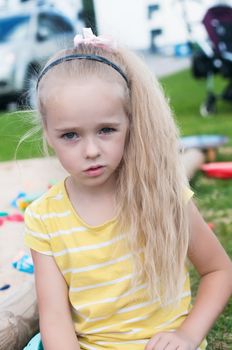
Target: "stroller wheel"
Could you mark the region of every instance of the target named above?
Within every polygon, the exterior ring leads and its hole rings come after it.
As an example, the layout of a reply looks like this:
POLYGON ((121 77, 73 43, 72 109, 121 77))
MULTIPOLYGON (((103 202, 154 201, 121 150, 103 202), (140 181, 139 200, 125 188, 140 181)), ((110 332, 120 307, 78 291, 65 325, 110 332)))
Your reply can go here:
POLYGON ((209 117, 211 115, 216 113, 216 96, 213 94, 209 94, 205 102, 201 104, 200 109, 200 113, 202 117, 209 117))

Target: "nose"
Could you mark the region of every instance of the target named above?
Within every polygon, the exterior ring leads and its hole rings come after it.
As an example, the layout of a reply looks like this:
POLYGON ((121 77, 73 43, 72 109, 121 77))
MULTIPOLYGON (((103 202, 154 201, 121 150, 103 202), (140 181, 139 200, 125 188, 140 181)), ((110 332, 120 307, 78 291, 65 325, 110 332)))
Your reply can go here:
POLYGON ((100 156, 100 150, 99 146, 97 142, 98 141, 93 138, 90 138, 86 139, 84 147, 85 157, 88 159, 95 159, 100 156))

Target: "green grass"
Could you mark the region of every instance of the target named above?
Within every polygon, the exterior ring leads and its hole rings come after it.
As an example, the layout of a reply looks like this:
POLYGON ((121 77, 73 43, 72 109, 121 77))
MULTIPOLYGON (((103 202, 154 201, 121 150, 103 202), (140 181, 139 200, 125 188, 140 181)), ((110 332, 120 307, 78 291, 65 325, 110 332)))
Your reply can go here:
MULTIPOLYGON (((201 133, 212 134, 212 133, 223 134, 230 137, 230 145, 232 145, 232 104, 227 103, 222 101, 218 101, 217 106, 217 113, 213 116, 205 118, 200 117, 199 108, 206 95, 205 88, 205 80, 194 80, 191 76, 190 72, 187 70, 174 75, 173 75, 161 80, 163 87, 168 98, 170 98, 171 105, 183 135, 189 135, 201 133)), ((226 83, 227 82, 217 77, 215 80, 215 89, 218 94, 226 83)))
POLYGON ((13 158, 21 159, 37 157, 41 157, 42 153, 42 147, 40 139, 38 133, 33 137, 28 138, 26 141, 19 145, 20 140, 26 133, 29 130, 33 127, 31 119, 32 114, 28 112, 16 112, 12 113, 0 113, 0 161, 5 161, 15 159, 13 158))
MULTIPOLYGON (((217 103, 217 114, 207 118, 202 118, 199 113, 199 107, 205 97, 205 81, 197 81, 192 78, 188 70, 168 77, 161 81, 166 94, 169 99, 182 135, 205 134, 220 134, 225 135, 229 138, 229 142, 217 152, 217 160, 232 161, 232 104, 221 101, 217 103)), ((204 217, 207 222, 211 222, 214 226, 214 230, 230 257, 232 257, 232 208, 231 204, 232 194, 232 180, 222 180, 204 177, 201 172, 198 172, 190 183, 195 193, 198 206, 204 217)), ((232 300, 230 300, 222 315, 219 318, 207 337, 208 343, 208 350, 232 350, 232 300)), ((196 294, 197 287, 199 280, 197 273, 192 268, 191 275, 193 294, 196 294)), ((215 81, 215 88, 217 92, 221 91, 226 82, 218 78, 215 81)))
MULTIPOLYGON (((217 160, 232 160, 232 105, 224 102, 219 102, 217 115, 207 118, 202 118, 199 113, 199 107, 205 96, 205 81, 197 81, 192 78, 189 71, 187 70, 180 73, 165 78, 161 81, 166 94, 169 99, 182 135, 203 134, 221 134, 226 135, 229 139, 229 143, 218 151, 217 160)), ((213 223, 215 232, 230 256, 232 257, 232 208, 231 204, 232 194, 232 180, 217 180, 205 177, 199 171, 190 184, 194 190, 199 208, 207 221, 213 223)), ((21 115, 13 114, 6 114, 2 113, 0 116, 0 161, 10 160, 14 158, 16 147, 21 136, 29 129, 31 125, 29 116, 25 113, 21 115)), ((208 350, 232 350, 232 300, 230 302, 208 335, 208 350)), ((17 152, 17 158, 28 158, 41 156, 41 144, 38 138, 34 141, 33 137, 20 146, 17 152)), ((196 272, 192 270, 191 274, 194 296, 196 291, 197 285, 199 280, 196 272)), ((216 90, 219 92, 226 83, 222 79, 216 78, 216 90)))
MULTIPOLYGON (((198 207, 199 207, 206 221, 212 223, 214 227, 214 231, 231 258, 232 256, 232 209, 231 205, 232 191, 231 180, 218 180, 207 178, 198 173, 194 178, 191 184, 196 194, 198 207)), ((221 315, 208 335, 208 350, 232 350, 232 300, 230 300, 222 315, 221 315)), ((199 279, 197 273, 192 268, 191 275, 193 293, 195 296, 199 279)))

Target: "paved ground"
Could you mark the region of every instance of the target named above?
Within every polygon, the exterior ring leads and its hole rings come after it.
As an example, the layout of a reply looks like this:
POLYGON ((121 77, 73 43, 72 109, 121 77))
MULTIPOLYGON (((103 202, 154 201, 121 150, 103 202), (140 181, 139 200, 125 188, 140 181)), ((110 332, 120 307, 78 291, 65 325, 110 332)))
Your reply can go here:
MULTIPOLYGON (((26 160, 0 163, 0 211, 7 211, 14 214, 15 209, 10 206, 10 202, 17 196, 19 192, 27 192, 29 195, 46 191, 50 182, 56 181, 64 177, 65 173, 58 163, 55 159, 35 159, 31 160, 26 160)), ((12 269, 12 262, 15 257, 20 251, 25 250, 23 243, 23 235, 24 227, 23 223, 10 222, 6 221, 0 228, 0 288, 5 284, 10 284, 11 288, 5 291, 0 291, 0 300, 16 290, 25 281, 31 278, 29 275, 12 269)), ((141 55, 150 68, 158 77, 173 73, 189 66, 189 58, 179 58, 155 56, 154 54, 143 52, 141 55)))
POLYGON ((157 77, 160 77, 172 74, 176 72, 184 69, 190 66, 190 58, 188 57, 177 57, 167 56, 155 55, 154 53, 146 52, 142 52, 138 54, 145 60, 145 61, 151 70, 155 73, 157 77))

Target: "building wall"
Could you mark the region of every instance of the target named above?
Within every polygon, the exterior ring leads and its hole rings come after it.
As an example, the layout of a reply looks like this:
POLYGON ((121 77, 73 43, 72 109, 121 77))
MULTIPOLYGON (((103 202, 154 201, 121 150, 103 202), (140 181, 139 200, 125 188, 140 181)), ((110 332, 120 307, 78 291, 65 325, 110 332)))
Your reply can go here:
POLYGON ((99 34, 106 34, 112 36, 125 45, 135 49, 146 49, 149 45, 150 38, 149 37, 149 31, 147 17, 147 6, 145 0, 95 0, 94 3, 96 20, 99 34))
POLYGON ((152 0, 94 0, 96 19, 99 34, 107 33, 132 48, 137 49, 147 49, 153 46, 162 47, 185 43, 189 40, 194 39, 202 39, 206 37, 205 28, 201 25, 201 21, 208 7, 221 3, 226 3, 232 6, 232 0, 152 0), (149 7, 158 5, 158 10, 154 10, 148 17, 149 7), (151 32, 162 29, 162 34, 157 36, 153 35, 153 40, 151 32), (189 34, 186 22, 188 22, 192 30, 189 34))

